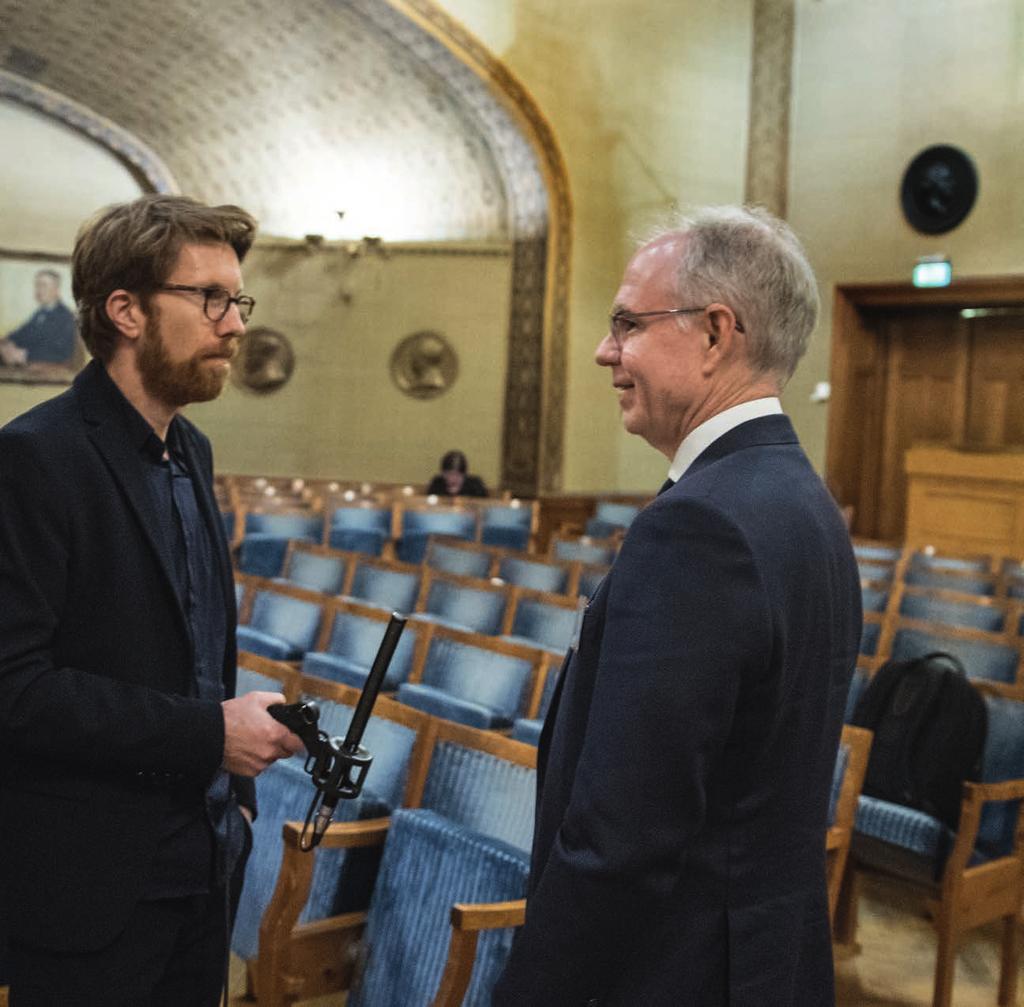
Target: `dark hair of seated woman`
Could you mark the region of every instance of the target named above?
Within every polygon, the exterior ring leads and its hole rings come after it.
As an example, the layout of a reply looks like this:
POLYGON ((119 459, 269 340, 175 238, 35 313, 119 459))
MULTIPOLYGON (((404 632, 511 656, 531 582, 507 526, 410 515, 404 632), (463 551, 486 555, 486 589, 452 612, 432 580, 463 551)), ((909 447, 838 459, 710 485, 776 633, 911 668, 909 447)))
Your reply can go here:
POLYGON ((457 450, 450 450, 440 460, 440 472, 433 477, 426 491, 428 495, 447 496, 451 497, 456 496, 487 497, 488 492, 483 482, 478 476, 468 473, 468 462, 464 453, 457 450))

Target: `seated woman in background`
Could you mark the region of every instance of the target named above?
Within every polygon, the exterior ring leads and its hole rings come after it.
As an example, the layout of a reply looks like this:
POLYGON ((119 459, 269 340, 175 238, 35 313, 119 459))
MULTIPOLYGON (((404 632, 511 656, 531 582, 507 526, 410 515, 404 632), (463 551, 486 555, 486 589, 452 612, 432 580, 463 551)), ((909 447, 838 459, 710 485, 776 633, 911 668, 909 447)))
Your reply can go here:
POLYGON ((488 492, 480 477, 468 473, 468 463, 465 454, 457 450, 451 450, 443 456, 440 463, 441 472, 434 476, 427 489, 427 495, 487 497, 488 492))

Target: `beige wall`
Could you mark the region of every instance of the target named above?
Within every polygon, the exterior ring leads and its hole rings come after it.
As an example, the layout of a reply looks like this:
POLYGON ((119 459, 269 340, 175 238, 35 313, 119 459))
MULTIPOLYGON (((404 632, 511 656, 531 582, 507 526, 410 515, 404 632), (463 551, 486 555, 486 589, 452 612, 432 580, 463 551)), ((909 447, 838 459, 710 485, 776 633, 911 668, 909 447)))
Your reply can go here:
POLYGON ((575 211, 564 481, 566 490, 653 489, 662 482, 668 462, 644 443, 623 433, 608 375, 593 364, 593 350, 606 329, 606 316, 631 248, 630 235, 644 230, 673 203, 734 202, 743 198, 751 38, 751 0, 561 0, 438 0, 508 65, 527 87, 551 123, 567 163, 575 211))
POLYGON ((1024 2, 1017 0, 865 0, 823 3, 802 0, 798 7, 791 148, 790 220, 804 239, 820 280, 824 308, 815 344, 791 384, 785 401, 816 464, 824 464, 826 407, 807 403, 811 385, 828 374, 832 290, 836 284, 865 281, 909 281, 914 261, 923 254, 944 253, 951 255, 955 277, 1024 273, 1024 173, 1020 154, 1024 143, 1024 2), (959 146, 973 157, 980 177, 979 198, 967 220, 947 235, 931 237, 917 233, 904 221, 897 194, 905 167, 920 150, 941 142, 959 146))
POLYGON ((450 448, 464 449, 474 470, 492 487, 499 479, 510 275, 508 249, 500 246, 428 246, 415 251, 392 246, 387 259, 368 254, 352 260, 341 244, 310 253, 298 244, 258 244, 244 263, 245 286, 258 301, 252 323, 277 328, 290 338, 298 360, 292 380, 279 391, 261 397, 230 385, 216 402, 189 407, 188 413, 212 439, 219 471, 424 482, 434 473, 440 456, 450 448), (388 368, 391 352, 403 337, 426 328, 442 333, 459 355, 460 373, 452 389, 428 402, 405 397, 391 381, 388 368))

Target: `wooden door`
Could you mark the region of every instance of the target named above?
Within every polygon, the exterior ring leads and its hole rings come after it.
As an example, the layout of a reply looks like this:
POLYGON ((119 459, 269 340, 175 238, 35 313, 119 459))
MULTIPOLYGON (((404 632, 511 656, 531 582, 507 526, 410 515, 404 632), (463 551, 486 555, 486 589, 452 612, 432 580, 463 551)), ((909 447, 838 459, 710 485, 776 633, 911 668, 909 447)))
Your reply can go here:
POLYGON ((904 534, 907 487, 904 465, 904 454, 914 443, 927 442, 950 444, 959 441, 963 431, 966 402, 969 353, 969 332, 967 323, 956 309, 924 309, 913 311, 900 311, 889 314, 879 328, 888 348, 881 447, 877 536, 886 539, 900 539, 904 534))
POLYGON ((906 501, 904 454, 913 443, 928 442, 941 445, 996 450, 1005 447, 1024 447, 1024 276, 963 279, 943 289, 917 289, 907 284, 861 284, 837 287, 833 317, 832 363, 826 476, 840 504, 854 506, 853 531, 861 536, 899 541, 904 537, 906 501))

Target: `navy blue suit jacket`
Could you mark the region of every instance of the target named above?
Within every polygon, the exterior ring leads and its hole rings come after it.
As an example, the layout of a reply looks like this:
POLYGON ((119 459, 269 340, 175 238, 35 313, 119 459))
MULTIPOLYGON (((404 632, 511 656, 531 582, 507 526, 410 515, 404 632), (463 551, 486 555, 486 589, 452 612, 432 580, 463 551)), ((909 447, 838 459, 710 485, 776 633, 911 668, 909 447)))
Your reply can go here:
MULTIPOLYGON (((6 881, 0 912, 7 911, 11 935, 40 946, 69 951, 101 948, 121 931, 142 890, 174 787, 189 788, 200 801, 223 756, 223 719, 219 703, 192 698, 193 661, 187 622, 173 583, 173 559, 157 529, 158 511, 147 484, 139 446, 131 441, 124 422, 124 403, 97 361, 83 369, 70 389, 0 429, 0 823, 0 880, 6 881)), ((230 559, 212 488, 212 458, 208 440, 181 417, 182 447, 202 512, 214 538, 229 627, 236 622, 230 559)), ((236 665, 233 630, 225 648, 222 671, 228 696, 233 695, 236 665)), ((241 803, 254 806, 253 781, 234 778, 235 793, 241 803)))
POLYGON ((787 417, 772 416, 743 423, 710 445, 678 482, 644 509, 633 522, 614 565, 585 610, 578 647, 568 658, 540 741, 537 814, 526 917, 494 996, 494 1005, 667 1005, 693 1007, 832 1007, 834 996, 825 878, 825 842, 827 807, 846 694, 857 654, 861 625, 859 582, 847 532, 833 501, 802 451, 787 417))

